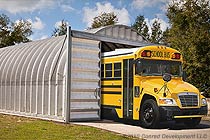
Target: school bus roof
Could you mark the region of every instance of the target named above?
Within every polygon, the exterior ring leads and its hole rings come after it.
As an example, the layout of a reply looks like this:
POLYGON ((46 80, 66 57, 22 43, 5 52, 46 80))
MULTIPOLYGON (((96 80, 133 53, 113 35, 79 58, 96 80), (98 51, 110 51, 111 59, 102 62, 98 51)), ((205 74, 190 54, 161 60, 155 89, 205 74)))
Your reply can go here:
POLYGON ((108 57, 121 55, 125 55, 135 53, 136 51, 140 49, 140 47, 136 48, 132 48, 120 49, 115 49, 114 51, 106 52, 102 53, 102 57, 108 57))
POLYGON ((149 46, 144 46, 135 48, 131 48, 117 49, 113 51, 107 52, 102 53, 102 58, 107 57, 113 57, 123 55, 131 55, 137 53, 136 56, 136 57, 141 58, 153 59, 164 60, 168 60, 181 61, 183 60, 182 56, 179 51, 172 48, 160 45, 153 45, 149 46), (141 52, 138 52, 139 51, 141 52))

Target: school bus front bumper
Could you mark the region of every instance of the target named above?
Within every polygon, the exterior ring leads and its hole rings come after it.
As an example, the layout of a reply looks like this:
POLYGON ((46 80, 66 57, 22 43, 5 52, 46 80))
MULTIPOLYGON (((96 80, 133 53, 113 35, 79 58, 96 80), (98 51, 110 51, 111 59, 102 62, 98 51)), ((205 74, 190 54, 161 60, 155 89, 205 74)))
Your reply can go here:
POLYGON ((203 106, 200 108, 195 108, 185 109, 181 109, 177 106, 159 106, 160 117, 161 121, 171 120, 175 119, 186 118, 194 118, 206 116, 208 111, 207 106, 203 106))

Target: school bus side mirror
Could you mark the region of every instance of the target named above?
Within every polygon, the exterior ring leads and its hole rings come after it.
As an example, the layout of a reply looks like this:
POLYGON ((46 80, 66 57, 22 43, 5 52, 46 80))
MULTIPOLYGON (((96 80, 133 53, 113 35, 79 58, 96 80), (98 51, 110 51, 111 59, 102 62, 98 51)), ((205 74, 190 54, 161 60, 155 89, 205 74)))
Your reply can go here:
POLYGON ((163 80, 166 82, 172 81, 171 80, 172 77, 171 74, 165 73, 163 76, 163 80))
POLYGON ((140 74, 139 75, 143 72, 143 66, 141 62, 142 61, 136 61, 136 74, 140 74))
POLYGON ((182 77, 183 81, 186 81, 187 77, 186 71, 183 71, 182 77))

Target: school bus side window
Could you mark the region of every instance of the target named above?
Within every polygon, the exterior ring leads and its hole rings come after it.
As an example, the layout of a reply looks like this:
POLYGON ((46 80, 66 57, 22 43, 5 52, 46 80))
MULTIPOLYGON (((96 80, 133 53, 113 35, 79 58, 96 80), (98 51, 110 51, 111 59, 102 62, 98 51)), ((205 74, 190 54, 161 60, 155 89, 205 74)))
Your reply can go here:
POLYGON ((106 79, 108 77, 112 77, 112 63, 108 64, 105 64, 105 71, 106 69, 105 74, 106 79))
POLYGON ((114 63, 114 77, 121 77, 121 63, 114 63))
POLYGON ((104 78, 104 64, 101 64, 101 78, 104 78))

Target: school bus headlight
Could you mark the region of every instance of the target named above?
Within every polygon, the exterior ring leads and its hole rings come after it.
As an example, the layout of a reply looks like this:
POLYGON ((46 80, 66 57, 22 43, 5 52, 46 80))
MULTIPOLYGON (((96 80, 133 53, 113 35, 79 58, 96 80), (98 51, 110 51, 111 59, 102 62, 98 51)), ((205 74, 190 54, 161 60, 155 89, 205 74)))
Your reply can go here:
POLYGON ((206 106, 207 105, 207 101, 206 98, 202 98, 201 101, 202 106, 206 106))
POLYGON ((165 98, 161 98, 160 100, 159 98, 159 104, 162 105, 169 105, 176 106, 177 105, 174 99, 165 98))

